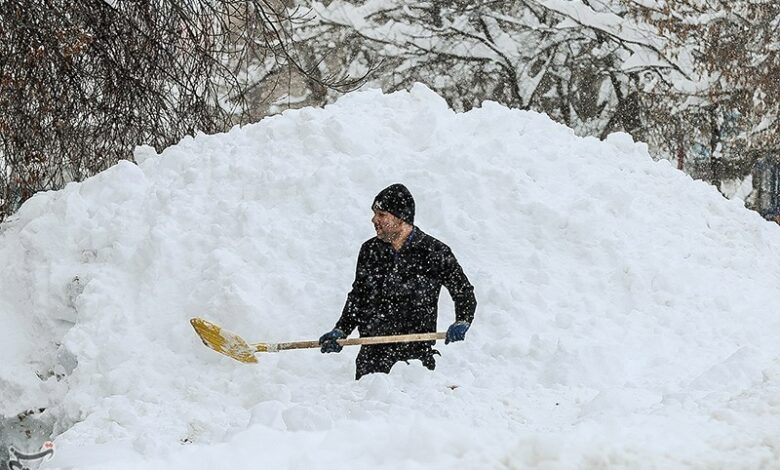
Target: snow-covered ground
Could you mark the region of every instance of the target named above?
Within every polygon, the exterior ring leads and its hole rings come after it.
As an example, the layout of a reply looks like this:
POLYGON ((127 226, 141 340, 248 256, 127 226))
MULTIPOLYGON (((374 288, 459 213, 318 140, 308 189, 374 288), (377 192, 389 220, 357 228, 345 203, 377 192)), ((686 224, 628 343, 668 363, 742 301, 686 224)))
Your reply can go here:
MULTIPOLYGON (((453 113, 442 99, 421 85, 407 92, 384 95, 377 91, 354 93, 325 108, 291 111, 224 134, 189 138, 157 155, 150 148, 137 150, 138 166, 124 162, 90 179, 30 199, 0 233, 0 414, 11 416, 27 409, 47 408, 38 418, 54 427, 56 454, 46 467, 77 468, 501 469, 544 468, 780 468, 780 317, 774 308, 780 292, 780 229, 663 162, 655 162, 625 134, 614 134, 605 141, 579 137, 540 114, 507 109, 492 103, 464 114, 453 113), (418 226, 450 245, 475 287, 479 303, 476 319, 464 342, 444 346, 433 374, 417 363, 396 365, 391 374, 353 380, 355 347, 329 356, 312 349, 260 355, 258 365, 243 365, 203 347, 189 325, 190 316, 203 316, 255 342, 314 339, 334 325, 351 284, 359 245, 373 235, 370 205, 377 191, 394 182, 404 182, 416 197, 418 226)), ((442 293, 439 330, 453 321, 452 302, 442 293)))

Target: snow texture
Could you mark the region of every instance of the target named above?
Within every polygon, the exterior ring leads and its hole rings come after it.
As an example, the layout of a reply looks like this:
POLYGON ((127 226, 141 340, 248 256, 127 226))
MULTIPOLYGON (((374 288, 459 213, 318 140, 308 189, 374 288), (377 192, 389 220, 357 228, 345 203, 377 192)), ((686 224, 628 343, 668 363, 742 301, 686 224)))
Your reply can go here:
MULTIPOLYGON (((343 469, 622 468, 768 468, 780 463, 780 317, 773 308, 780 293, 780 229, 671 167, 648 157, 646 146, 617 133, 604 140, 581 138, 542 115, 485 103, 481 108, 457 115, 431 90, 417 84, 411 91, 384 95, 379 91, 355 92, 324 108, 291 111, 224 134, 190 137, 158 154, 148 147, 137 149, 138 166, 126 161, 84 182, 33 197, 0 232, 0 357, 0 413, 9 417, 27 409, 47 408, 40 417, 54 426, 57 453, 48 468, 339 468, 343 469), (315 339, 335 324, 352 281, 359 245, 372 236, 370 203, 378 191, 396 181, 407 185, 416 198, 418 226, 450 245, 476 289, 478 313, 465 341, 444 346, 434 373, 417 363, 396 365, 391 374, 353 379, 356 347, 329 356, 312 349, 261 354, 257 365, 243 365, 202 346, 188 319, 199 315, 253 342, 315 339)), ((443 293, 440 303, 439 331, 453 321, 452 301, 443 293)))

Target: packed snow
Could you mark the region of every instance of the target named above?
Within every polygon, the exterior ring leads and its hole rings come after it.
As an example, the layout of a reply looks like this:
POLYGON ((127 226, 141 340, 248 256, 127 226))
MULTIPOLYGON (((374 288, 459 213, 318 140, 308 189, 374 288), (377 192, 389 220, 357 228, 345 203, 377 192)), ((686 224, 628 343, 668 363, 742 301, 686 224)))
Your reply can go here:
MULTIPOLYGON (((490 102, 467 113, 455 113, 433 92, 418 84, 406 93, 355 92, 324 108, 293 110, 223 134, 190 137, 158 154, 147 146, 136 150, 137 165, 125 161, 87 181, 31 198, 0 232, 0 356, 0 414, 11 417, 25 410, 46 408, 36 416, 53 430, 57 452, 46 468, 339 468, 343 469, 700 468, 776 468, 780 466, 780 319, 774 308, 780 292, 780 228, 648 154, 646 146, 618 133, 603 141, 579 137, 541 114, 509 109, 490 102), (355 347, 327 356, 314 349, 258 354, 259 364, 242 365, 203 346, 188 321, 198 315, 252 341, 314 340, 334 326, 349 291, 360 243, 373 236, 370 203, 382 187, 402 181, 417 199, 416 224, 451 247, 474 286, 480 306, 464 342, 436 346, 443 353, 433 373, 417 362, 396 364, 391 374, 354 379, 355 347)), ((454 320, 452 301, 445 292, 440 299, 439 332, 454 320)))

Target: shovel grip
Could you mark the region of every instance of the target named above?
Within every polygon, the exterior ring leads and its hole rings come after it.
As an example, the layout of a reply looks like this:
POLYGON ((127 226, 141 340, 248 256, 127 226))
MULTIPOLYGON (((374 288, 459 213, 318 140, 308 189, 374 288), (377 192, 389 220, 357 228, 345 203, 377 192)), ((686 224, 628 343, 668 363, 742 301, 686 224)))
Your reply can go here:
MULTIPOLYGON (((343 346, 385 344, 427 341, 433 341, 445 339, 447 333, 441 332, 436 332, 432 333, 421 333, 400 335, 384 336, 373 336, 354 338, 350 338, 337 340, 337 343, 343 346)), ((271 352, 296 349, 305 349, 320 348, 319 341, 297 341, 262 345, 267 347, 266 351, 271 352)))

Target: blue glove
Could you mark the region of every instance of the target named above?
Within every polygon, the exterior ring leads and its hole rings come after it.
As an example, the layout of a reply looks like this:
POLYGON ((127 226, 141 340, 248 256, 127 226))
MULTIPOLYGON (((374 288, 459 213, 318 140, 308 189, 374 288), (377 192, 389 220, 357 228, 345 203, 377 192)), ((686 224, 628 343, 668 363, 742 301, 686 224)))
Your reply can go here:
POLYGON ((340 352, 342 350, 343 346, 337 343, 337 339, 342 339, 348 337, 344 332, 337 328, 334 329, 326 333, 319 338, 319 343, 321 346, 321 352, 324 353, 340 352))
POLYGON ((445 344, 457 341, 461 341, 465 339, 465 335, 470 326, 470 323, 465 321, 457 321, 450 326, 447 331, 445 340, 445 344))

